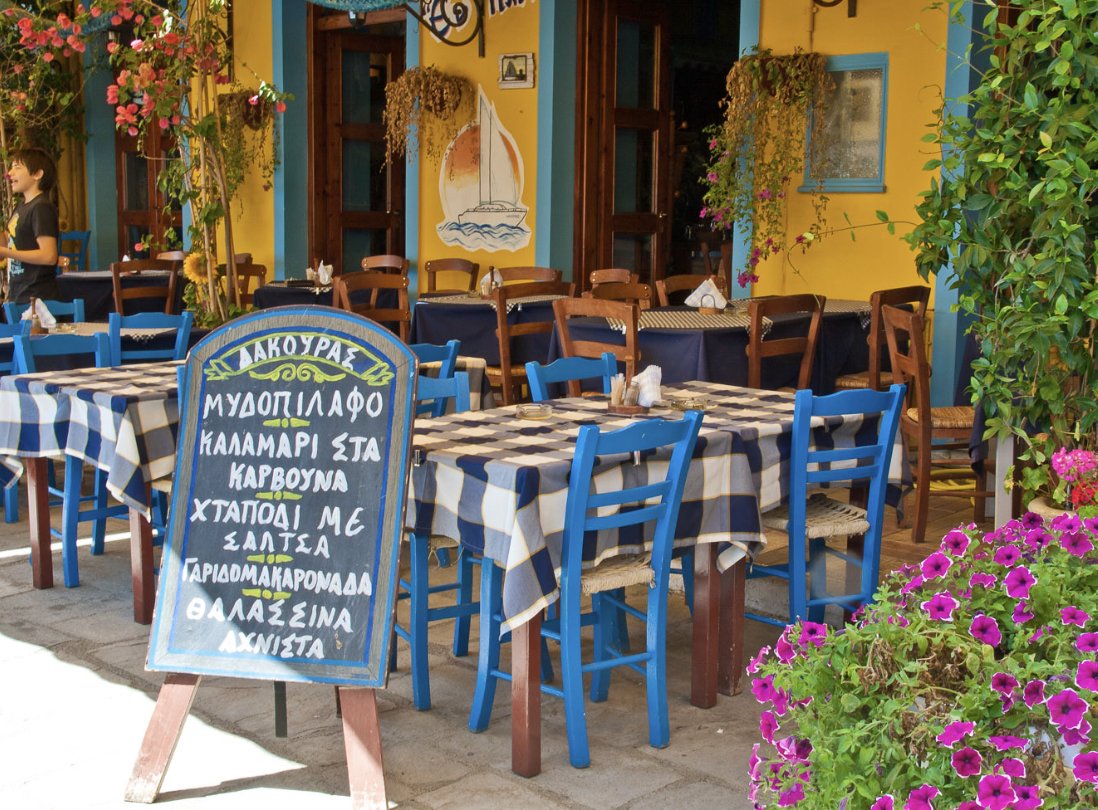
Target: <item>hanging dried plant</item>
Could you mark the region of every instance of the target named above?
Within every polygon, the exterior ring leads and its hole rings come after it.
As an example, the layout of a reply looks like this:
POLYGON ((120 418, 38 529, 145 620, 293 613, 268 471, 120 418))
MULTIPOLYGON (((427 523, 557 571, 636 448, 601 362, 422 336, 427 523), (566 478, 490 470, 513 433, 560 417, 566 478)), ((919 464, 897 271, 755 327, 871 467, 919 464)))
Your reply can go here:
POLYGON ((404 156, 413 158, 418 148, 423 156, 435 163, 441 159, 445 149, 463 124, 471 118, 473 106, 473 87, 467 79, 445 73, 434 66, 411 67, 386 86, 386 104, 383 117, 386 128, 387 162, 404 156))

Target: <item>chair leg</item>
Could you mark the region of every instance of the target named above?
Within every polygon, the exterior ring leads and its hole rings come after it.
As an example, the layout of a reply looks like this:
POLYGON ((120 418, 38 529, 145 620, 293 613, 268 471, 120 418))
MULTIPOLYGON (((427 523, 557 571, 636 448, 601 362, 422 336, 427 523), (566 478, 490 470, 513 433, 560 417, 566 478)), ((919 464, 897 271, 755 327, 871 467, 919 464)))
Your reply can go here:
MULTIPOLYGON (((616 606, 604 598, 602 593, 592 594, 592 611, 595 615, 595 621, 593 625, 593 661, 597 662, 607 660, 610 656, 608 649, 611 644, 611 639, 616 639, 620 613, 616 606)), ((607 700, 610 681, 611 669, 592 670, 589 694, 591 702, 601 702, 607 700)))
MULTIPOLYGON (((456 592, 457 604, 471 604, 472 597, 473 570, 477 561, 463 548, 458 551, 457 566, 457 576, 458 588, 456 592)), ((459 616, 455 621, 452 649, 453 653, 456 657, 463 657, 468 655, 468 645, 471 621, 471 616, 459 616)))
POLYGON ((479 618, 479 647, 477 679, 469 721, 469 729, 474 732, 484 731, 489 723, 494 700, 497 679, 493 673, 499 668, 500 645, 500 615, 502 600, 502 571, 489 559, 483 558, 481 562, 481 584, 479 618))
POLYGON ((62 562, 65 587, 77 587, 79 583, 77 552, 77 542, 81 496, 82 474, 82 462, 75 457, 67 456, 65 466, 64 495, 62 509, 62 562))
POLYGON ((413 687, 413 702, 418 711, 430 710, 431 704, 428 665, 428 562, 429 555, 428 539, 414 533, 409 533, 409 541, 411 554, 410 589, 410 614, 408 630, 410 638, 412 683, 413 687))
POLYGON ((684 584, 684 595, 687 606, 692 617, 693 613, 694 581, 694 552, 692 548, 683 553, 681 559, 683 586, 684 584))
MULTIPOLYGON (((809 595, 811 599, 817 599, 828 595, 827 586, 826 557, 825 550, 826 544, 823 538, 814 538, 809 541, 808 569, 809 573, 809 595)), ((825 606, 817 605, 810 607, 806 607, 808 620, 819 623, 824 621, 825 606)))
POLYGON ((573 604, 564 603, 566 594, 562 593, 561 614, 560 618, 562 689, 564 696, 566 727, 570 763, 577 768, 587 768, 590 764, 590 759, 585 714, 580 635, 581 631, 581 619, 577 594, 573 598, 573 604))
POLYGON ((924 542, 927 521, 931 467, 931 445, 929 438, 924 442, 920 442, 917 467, 915 516, 913 520, 912 535, 913 542, 920 543, 924 542))
POLYGON ((14 484, 4 489, 4 500, 5 522, 10 524, 19 522, 19 502, 18 487, 14 484))
POLYGON ((789 539, 788 564, 789 576, 789 619, 790 623, 806 617, 807 609, 807 569, 806 550, 803 536, 791 535, 789 539))
POLYGON ((978 494, 974 495, 974 522, 978 524, 985 520, 986 512, 987 474, 986 465, 981 465, 980 470, 976 473, 975 486, 978 494))
POLYGON ((657 588, 649 591, 646 630, 646 646, 650 657, 646 665, 646 687, 650 745, 655 748, 665 748, 669 743, 669 725, 666 676, 666 618, 667 592, 665 580, 662 588, 657 588))
POLYGON ((108 505, 107 478, 107 472, 96 468, 94 472, 94 507, 98 516, 93 520, 91 554, 96 555, 103 555, 105 548, 105 536, 106 520, 105 513, 108 505))

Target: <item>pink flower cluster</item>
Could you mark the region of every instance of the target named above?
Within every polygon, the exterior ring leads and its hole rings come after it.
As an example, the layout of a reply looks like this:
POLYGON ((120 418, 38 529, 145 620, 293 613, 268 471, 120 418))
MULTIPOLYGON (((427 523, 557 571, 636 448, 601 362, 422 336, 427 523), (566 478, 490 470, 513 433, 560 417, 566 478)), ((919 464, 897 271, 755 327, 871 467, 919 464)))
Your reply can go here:
MULTIPOLYGON (((1091 615, 1098 606, 1098 594, 1078 578, 1098 564, 1094 548, 1098 520, 1064 514, 1046 523, 1031 513, 981 537, 972 528, 952 530, 922 563, 893 573, 879 593, 877 603, 859 612, 858 622, 837 634, 811 621, 787 627, 772 650, 767 646, 750 662, 753 695, 766 707, 759 726, 764 741, 778 754, 768 760, 757 744, 751 761, 752 799, 756 806, 818 806, 817 781, 832 777, 814 772, 813 750, 835 752, 835 741, 812 736, 812 720, 824 707, 855 697, 852 706, 873 706, 868 694, 856 693, 799 694, 802 683, 858 684, 851 668, 877 634, 887 635, 895 646, 898 632, 937 640, 973 670, 968 685, 936 715, 926 715, 931 747, 915 750, 921 734, 893 749, 922 763, 915 773, 949 773, 946 778, 906 785, 881 784, 891 790, 872 801, 871 810, 997 810, 1098 805, 1098 738, 1091 733, 1098 714, 1098 632, 1091 615), (1063 759, 1060 778, 1049 777, 1049 757, 1063 759)), ((894 683, 887 693, 903 705, 906 680, 894 683)), ((878 775, 897 764, 874 755, 878 775)), ((920 704, 922 691, 913 690, 906 702, 920 704)), ((855 801, 854 783, 840 805, 855 801)), ((931 690, 937 673, 927 672, 931 690)))

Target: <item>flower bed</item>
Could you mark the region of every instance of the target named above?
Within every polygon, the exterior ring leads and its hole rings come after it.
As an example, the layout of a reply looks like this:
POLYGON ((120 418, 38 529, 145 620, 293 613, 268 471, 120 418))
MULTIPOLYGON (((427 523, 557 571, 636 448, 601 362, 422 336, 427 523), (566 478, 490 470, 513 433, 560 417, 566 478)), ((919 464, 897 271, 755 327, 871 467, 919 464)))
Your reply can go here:
POLYGON ((1090 737, 1098 706, 1098 557, 1094 550, 1098 521, 1064 513, 1049 522, 1032 513, 985 535, 971 528, 952 530, 922 563, 890 574, 881 586, 876 603, 838 634, 821 624, 805 622, 787 628, 773 648, 765 647, 749 665, 754 696, 766 706, 759 725, 766 746, 756 746, 751 762, 752 798, 756 807, 787 806, 887 810, 1075 808, 1098 806, 1098 747, 1090 737))

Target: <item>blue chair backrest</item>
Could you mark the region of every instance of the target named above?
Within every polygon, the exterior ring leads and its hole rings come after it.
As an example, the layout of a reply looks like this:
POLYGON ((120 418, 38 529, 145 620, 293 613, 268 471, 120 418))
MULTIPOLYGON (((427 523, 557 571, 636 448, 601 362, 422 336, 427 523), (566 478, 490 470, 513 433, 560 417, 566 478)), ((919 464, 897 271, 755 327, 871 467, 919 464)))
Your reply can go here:
POLYGON ((533 402, 542 402, 552 398, 549 392, 549 385, 556 383, 569 383, 568 392, 570 396, 580 396, 578 382, 582 380, 602 378, 602 394, 610 395, 611 380, 617 373, 617 362, 613 353, 605 352, 598 358, 589 358, 573 357, 559 359, 545 366, 534 361, 526 362, 527 378, 533 402))
POLYGON ((68 257, 70 261, 70 268, 77 271, 83 271, 87 269, 87 258, 91 232, 86 230, 84 231, 69 231, 61 232, 58 242, 59 255, 68 257), (78 242, 76 251, 68 251, 63 249, 66 242, 78 242))
MULTIPOLYGON (((440 345, 424 343, 410 345, 411 350, 415 353, 420 363, 440 362, 440 368, 437 377, 441 379, 451 378, 454 374, 460 349, 460 340, 451 339, 444 345, 440 345)), ((446 409, 446 399, 440 399, 431 404, 424 404, 417 407, 416 415, 430 413, 435 417, 443 416, 446 409)))
POLYGON ((177 315, 169 315, 161 313, 142 313, 126 316, 113 312, 108 315, 108 334, 112 357, 112 365, 120 365, 126 362, 146 362, 156 360, 184 360, 187 354, 190 334, 193 324, 193 312, 187 311, 177 315), (175 342, 171 348, 144 348, 122 351, 121 331, 125 328, 155 329, 176 330, 175 342))
MULTIPOLYGON (((664 588, 669 571, 671 548, 688 468, 702 420, 701 412, 689 411, 679 420, 640 420, 621 430, 601 433, 597 425, 586 425, 580 428, 569 480, 562 555, 562 575, 577 583, 581 570, 585 533, 608 529, 619 529, 655 521, 652 549, 651 565, 657 576, 656 588, 664 588), (612 456, 626 456, 621 463, 632 463, 627 457, 635 453, 647 454, 671 446, 671 452, 664 479, 608 492, 592 493, 591 486, 596 462, 605 463, 612 456), (597 514, 609 507, 620 507, 609 514, 597 514), (645 503, 657 497, 656 503, 645 503)), ((648 465, 647 469, 652 470, 659 465, 648 465)))
MULTIPOLYGON (((69 302, 42 299, 50 313, 56 317, 67 316, 75 323, 85 321, 85 307, 83 298, 69 302)), ((29 307, 28 303, 16 303, 10 302, 3 305, 6 321, 10 324, 18 322, 22 316, 23 312, 29 307)))
POLYGON ((469 410, 470 404, 469 377, 467 372, 455 372, 452 377, 443 379, 427 377, 422 375, 418 376, 416 391, 416 404, 429 403, 424 410, 417 407, 416 414, 427 412, 434 414, 437 406, 441 405, 441 412, 445 412, 448 399, 453 401, 455 413, 462 413, 469 410))
MULTIPOLYGON (((29 336, 30 325, 30 321, 22 321, 14 324, 0 323, 0 338, 13 338, 20 335, 25 336, 29 336)), ((13 373, 14 369, 14 341, 12 341, 12 345, 9 351, 0 350, 4 354, 10 358, 6 360, 0 360, 0 375, 5 375, 13 373)))
POLYGON ((88 336, 60 334, 37 337, 19 336, 14 337, 14 371, 19 374, 34 373, 38 370, 37 359, 42 357, 61 356, 94 356, 93 364, 69 364, 73 365, 93 365, 97 367, 109 367, 111 363, 111 354, 107 335, 102 332, 88 336))

